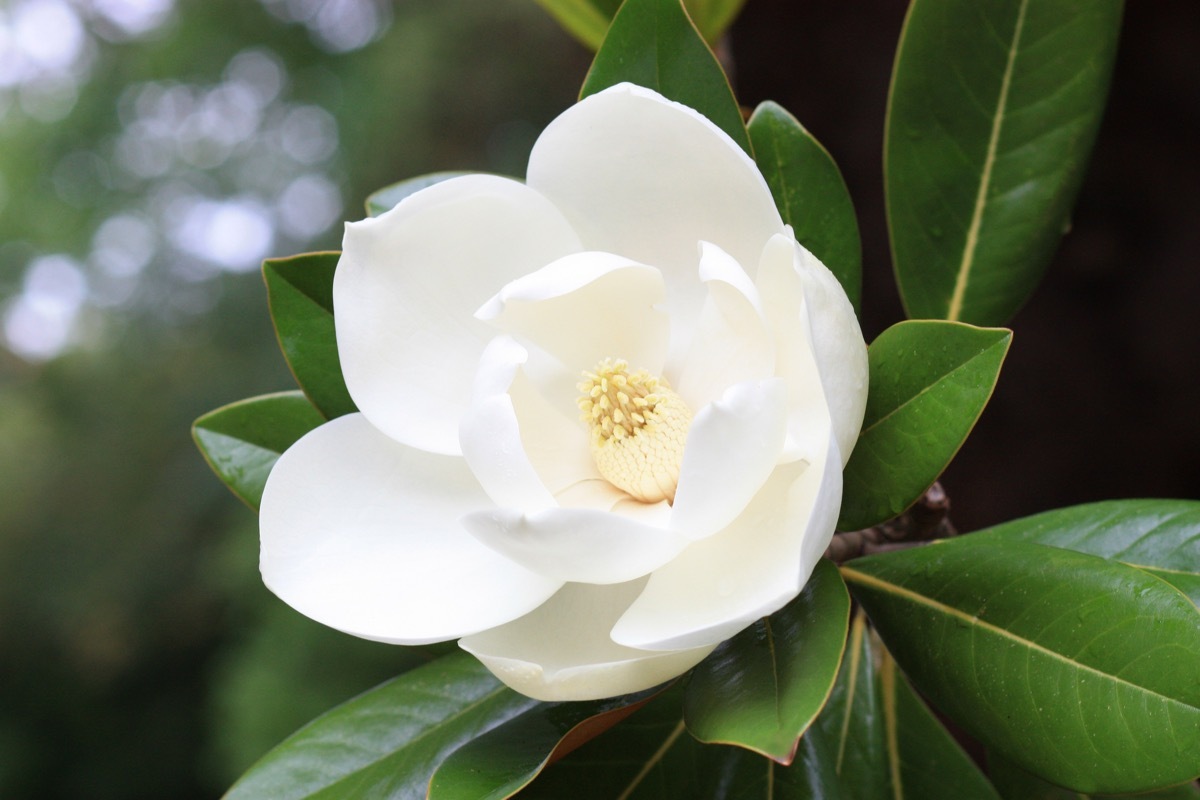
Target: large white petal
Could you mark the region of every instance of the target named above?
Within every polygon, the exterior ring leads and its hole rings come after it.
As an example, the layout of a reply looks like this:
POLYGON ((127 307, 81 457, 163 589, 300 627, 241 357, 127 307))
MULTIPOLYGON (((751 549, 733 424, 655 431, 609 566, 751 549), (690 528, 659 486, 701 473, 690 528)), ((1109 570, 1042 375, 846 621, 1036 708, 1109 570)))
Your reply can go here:
POLYGON ((477 657, 505 683, 520 693, 545 701, 571 701, 603 698, 647 689, 679 675, 701 661, 715 645, 670 652, 653 652, 626 647, 613 642, 609 635, 611 627, 641 590, 644 580, 609 586, 568 584, 544 604, 526 616, 502 626, 461 639, 460 646, 477 657))
POLYGON ((459 453, 459 421, 469 402, 472 377, 481 352, 493 332, 472 314, 504 284, 582 247, 567 220, 542 195, 518 182, 493 176, 471 175, 442 182, 410 196, 381 217, 348 224, 333 289, 339 355, 347 386, 358 407, 376 427, 397 440, 431 452, 459 453))
POLYGON ((673 335, 690 331, 705 295, 696 277, 697 243, 712 242, 745 265, 756 265, 765 241, 785 229, 766 183, 752 160, 732 139, 700 114, 642 87, 622 83, 581 100, 553 121, 538 138, 529 159, 528 184, 550 198, 578 230, 586 248, 613 252, 665 270, 673 335))
POLYGON ((396 443, 373 427, 361 414, 340 417, 307 434, 283 454, 268 477, 260 510, 261 553, 260 566, 265 584, 296 610, 324 624, 361 637, 394 643, 412 644, 451 639, 507 622, 530 611, 552 595, 562 584, 527 571, 478 542, 457 521, 464 511, 491 506, 461 457, 432 454, 396 443))
POLYGON ((763 252, 756 281, 777 343, 778 374, 787 378, 794 394, 801 391, 813 381, 805 351, 811 347, 822 388, 833 420, 833 428, 843 460, 848 460, 860 431, 866 404, 868 384, 867 349, 853 308, 834 276, 818 259, 787 235, 771 238, 763 252), (810 322, 808 326, 801 324, 801 305, 806 306, 810 322))
POLYGON ((671 526, 691 539, 699 539, 719 531, 735 519, 772 473, 783 451, 788 431, 788 395, 786 383, 778 377, 761 381, 750 381, 732 386, 715 402, 702 409, 696 416, 690 428, 671 517, 671 526))

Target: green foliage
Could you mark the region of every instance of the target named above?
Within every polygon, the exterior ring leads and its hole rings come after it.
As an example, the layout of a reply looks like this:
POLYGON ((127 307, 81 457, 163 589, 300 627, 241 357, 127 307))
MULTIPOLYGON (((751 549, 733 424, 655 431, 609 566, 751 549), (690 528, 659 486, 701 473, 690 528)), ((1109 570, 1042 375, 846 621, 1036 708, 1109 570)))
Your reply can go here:
POLYGON ((844 474, 845 485, 839 530, 862 529, 891 518, 915 502, 934 481, 959 450, 989 400, 1011 340, 1011 332, 1004 329, 981 329, 958 323, 927 321, 909 321, 896 324, 880 335, 869 347, 870 387, 862 431, 844 474))
POLYGON ((225 406, 202 416, 193 424, 193 438, 212 469, 237 497, 254 509, 258 508, 266 481, 271 469, 282 453, 299 438, 322 423, 324 419, 301 392, 292 391, 252 398, 225 406))
POLYGON ((464 743, 535 706, 538 702, 517 694, 502 686, 477 660, 464 653, 453 653, 402 675, 322 715, 267 754, 228 791, 228 800, 270 797, 285 800, 300 798, 338 798, 342 800, 386 796, 423 796, 433 772, 446 756, 464 743))
POLYGON ((751 144, 736 101, 721 66, 686 14, 680 0, 627 0, 613 21, 610 31, 594 60, 582 87, 581 98, 622 82, 631 82, 657 91, 664 96, 690 107, 702 114, 732 137, 745 151, 751 153, 751 144))
POLYGON ((1141 791, 1194 778, 1200 771, 1200 685, 1195 680, 1195 665, 1200 662, 1200 611, 1171 586, 1135 568, 1072 551, 1021 542, 978 541, 969 536, 929 546, 859 559, 842 572, 896 659, 921 692, 972 735, 1025 768, 1057 784, 1087 792, 1141 791))
MULTIPOLYGON (((995 753, 989 753, 987 760, 989 776, 1003 800, 1090 800, 1094 797, 1100 799, 1100 795, 1089 795, 1057 787, 1021 769, 995 753)), ((1139 798, 1143 800, 1200 800, 1200 787, 1193 782, 1162 790, 1134 794, 1102 795, 1109 800, 1120 798, 1139 798)))
POLYGON ((1098 127, 1114 59, 1122 9, 1121 0, 990 0, 965 3, 914 0, 909 9, 892 77, 885 148, 885 176, 888 216, 896 275, 909 317, 941 318, 985 325, 1004 324, 1033 290, 1069 222, 1069 216, 1098 127))
MULTIPOLYGON (((535 0, 569 32, 590 49, 595 50, 600 48, 608 31, 610 23, 620 7, 622 0, 535 0)), ((708 42, 715 42, 732 22, 747 0, 683 0, 687 11, 697 28, 708 42)))
POLYGON ((263 266, 271 316, 283 354, 298 383, 312 402, 328 420, 357 410, 342 377, 335 333, 332 284, 339 253, 312 253, 285 259, 267 260, 263 266))
POLYGON ((835 274, 857 312, 861 305, 861 245, 857 219, 851 198, 837 165, 824 147, 786 110, 771 101, 765 101, 756 108, 747 125, 757 164, 767 181, 784 222, 792 226, 797 240, 814 254, 835 274))
POLYGON ((833 564, 822 559, 801 594, 782 610, 757 622, 723 644, 694 670, 685 695, 684 714, 689 732, 702 742, 740 745, 787 765, 794 759, 798 740, 822 708, 835 680, 845 644, 849 614, 849 596, 833 564))

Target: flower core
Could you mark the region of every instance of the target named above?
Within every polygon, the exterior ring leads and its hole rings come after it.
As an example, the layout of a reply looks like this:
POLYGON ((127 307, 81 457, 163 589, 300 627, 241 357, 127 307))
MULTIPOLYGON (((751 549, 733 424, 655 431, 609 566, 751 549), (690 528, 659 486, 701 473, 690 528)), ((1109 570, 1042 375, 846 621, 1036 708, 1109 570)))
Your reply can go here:
POLYGON ((582 419, 589 427, 591 452, 598 470, 611 484, 643 502, 673 501, 692 413, 684 401, 662 380, 643 369, 630 372, 626 360, 606 358, 592 371, 583 373, 585 379, 576 386, 582 394, 578 401, 582 419))

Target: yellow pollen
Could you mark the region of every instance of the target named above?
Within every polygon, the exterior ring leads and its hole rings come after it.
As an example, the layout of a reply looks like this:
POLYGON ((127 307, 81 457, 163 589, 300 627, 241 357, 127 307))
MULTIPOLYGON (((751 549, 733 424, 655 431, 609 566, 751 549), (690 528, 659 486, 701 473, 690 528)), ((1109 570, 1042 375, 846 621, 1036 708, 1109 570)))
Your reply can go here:
POLYGON ((578 401, 582 421, 588 424, 591 451, 598 470, 611 484, 643 502, 673 501, 692 413, 684 401, 661 379, 644 370, 630 372, 626 360, 606 358, 592 371, 583 372, 584 379, 577 386, 581 394, 578 401))

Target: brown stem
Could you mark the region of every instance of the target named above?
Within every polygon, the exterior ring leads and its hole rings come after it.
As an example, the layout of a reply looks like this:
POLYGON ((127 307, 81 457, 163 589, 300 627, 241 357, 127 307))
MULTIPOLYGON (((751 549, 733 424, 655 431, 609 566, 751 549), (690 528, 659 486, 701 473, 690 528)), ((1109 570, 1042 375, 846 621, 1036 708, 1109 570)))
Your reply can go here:
POLYGON ((863 530, 837 533, 825 553, 826 557, 839 564, 860 556, 908 548, 935 539, 953 536, 957 533, 949 518, 950 500, 940 483, 935 482, 912 507, 894 519, 863 530))

